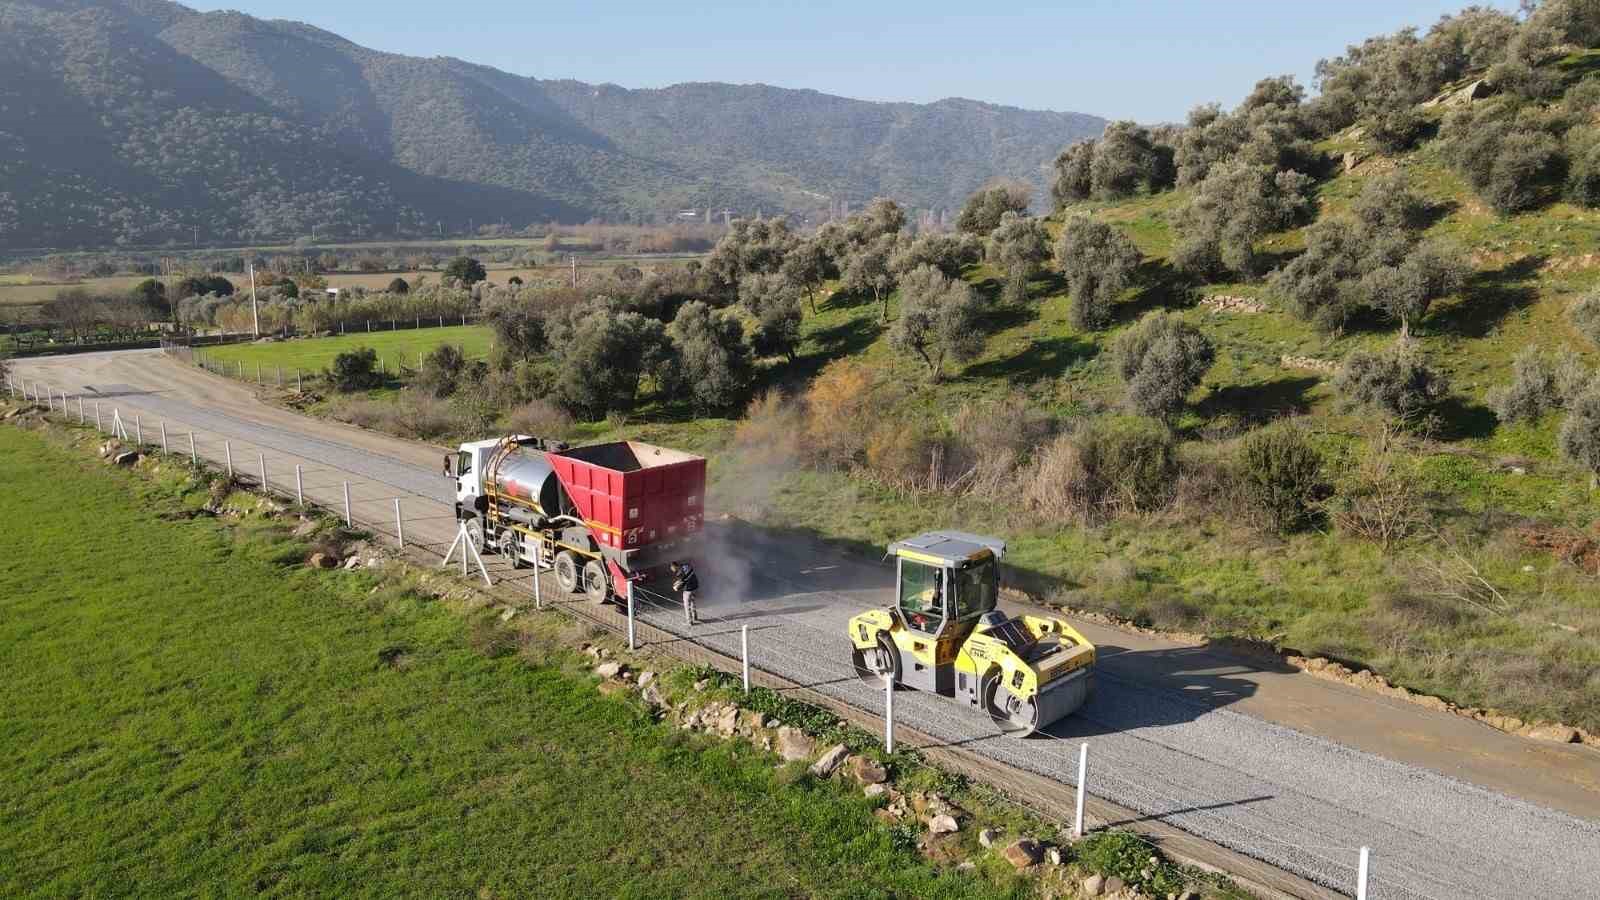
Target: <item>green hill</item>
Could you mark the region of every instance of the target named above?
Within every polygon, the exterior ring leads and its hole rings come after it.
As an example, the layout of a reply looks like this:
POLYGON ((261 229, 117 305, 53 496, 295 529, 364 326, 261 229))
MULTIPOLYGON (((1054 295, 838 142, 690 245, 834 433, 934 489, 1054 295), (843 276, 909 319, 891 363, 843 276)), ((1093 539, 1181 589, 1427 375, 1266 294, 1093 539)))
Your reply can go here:
POLYGON ((1042 167, 1066 143, 1098 132, 1104 121, 1088 115, 1027 111, 953 99, 929 105, 872 103, 759 85, 694 84, 647 91, 525 78, 449 58, 422 59, 372 51, 310 26, 228 12, 203 13, 159 1, 105 3, 4 0, 0 4, 0 196, 0 249, 177 242, 268 239, 308 233, 354 236, 429 234, 487 223, 671 217, 684 207, 819 213, 837 200, 859 205, 880 194, 922 208, 950 207, 988 177, 1008 175, 1042 181, 1042 167))

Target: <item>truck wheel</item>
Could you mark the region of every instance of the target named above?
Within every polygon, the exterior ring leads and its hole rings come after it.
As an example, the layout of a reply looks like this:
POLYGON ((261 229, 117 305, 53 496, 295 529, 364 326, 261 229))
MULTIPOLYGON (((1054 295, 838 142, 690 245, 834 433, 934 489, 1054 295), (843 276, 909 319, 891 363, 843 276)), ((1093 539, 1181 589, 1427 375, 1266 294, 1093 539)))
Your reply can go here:
POLYGON ((901 674, 899 654, 888 635, 879 634, 876 647, 866 650, 852 647, 852 661, 858 677, 864 684, 875 687, 881 687, 884 678, 889 677, 898 686, 901 674))
POLYGON ((579 572, 575 557, 570 551, 562 550, 555 555, 554 567, 557 583, 562 590, 568 593, 576 593, 579 588, 579 572))
POLYGON ((583 590, 589 600, 599 603, 604 603, 610 595, 610 585, 605 568, 600 561, 592 559, 585 562, 583 569, 583 590))

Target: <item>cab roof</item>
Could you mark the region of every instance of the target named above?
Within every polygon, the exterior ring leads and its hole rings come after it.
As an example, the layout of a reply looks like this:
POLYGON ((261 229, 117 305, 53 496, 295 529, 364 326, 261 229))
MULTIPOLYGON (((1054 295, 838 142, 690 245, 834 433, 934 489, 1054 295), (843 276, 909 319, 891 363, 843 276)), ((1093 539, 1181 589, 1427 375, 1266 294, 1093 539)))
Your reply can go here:
POLYGON ((888 552, 894 556, 907 555, 936 558, 948 566, 994 556, 997 560, 1004 555, 1007 546, 1003 540, 959 531, 941 530, 927 532, 889 544, 888 552))

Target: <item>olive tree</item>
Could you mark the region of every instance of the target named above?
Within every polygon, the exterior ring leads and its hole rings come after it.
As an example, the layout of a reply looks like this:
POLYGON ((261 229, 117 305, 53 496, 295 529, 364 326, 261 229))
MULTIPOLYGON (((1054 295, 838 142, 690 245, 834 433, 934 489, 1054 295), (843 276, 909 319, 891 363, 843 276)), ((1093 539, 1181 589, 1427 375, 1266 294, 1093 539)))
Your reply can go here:
POLYGON ((736 291, 741 278, 747 274, 764 274, 778 271, 789 252, 797 245, 798 240, 791 232, 785 219, 779 218, 735 219, 705 261, 705 268, 710 274, 715 285, 725 291, 736 291))
POLYGON ((1129 239, 1114 227, 1086 216, 1074 216, 1067 221, 1055 249, 1056 260, 1068 282, 1072 302, 1070 317, 1074 327, 1086 330, 1097 330, 1108 326, 1112 319, 1112 306, 1131 280, 1141 261, 1141 254, 1129 239))
POLYGON ((1204 334, 1179 316, 1165 311, 1157 311, 1146 316, 1119 337, 1112 348, 1117 369, 1127 386, 1127 400, 1137 412, 1171 423, 1182 412, 1188 395, 1200 382, 1215 360, 1215 346, 1204 334))
POLYGON ((1003 272, 1005 277, 1004 296, 1010 302, 1021 302, 1027 298, 1027 283, 1050 258, 1049 235, 1041 220, 1008 212, 1002 218, 1001 223, 990 235, 986 252, 988 260, 1003 272))
POLYGON ((1267 234, 1301 223, 1312 208, 1309 193, 1312 179, 1293 170, 1275 170, 1270 166, 1232 160, 1213 167, 1209 175, 1198 184, 1190 201, 1176 210, 1173 218, 1179 241, 1172 256, 1178 269, 1202 277, 1216 277, 1231 273, 1250 278, 1260 274, 1260 261, 1255 251, 1255 243, 1267 234))
POLYGON ((958 279, 952 279, 932 266, 924 265, 910 272, 901 280, 899 316, 889 331, 889 343, 897 349, 914 353, 927 365, 931 381, 942 379, 944 359, 963 361, 976 357, 984 342, 979 327, 980 303, 969 285, 958 279))
POLYGON ((1592 343, 1600 347, 1600 294, 1590 294, 1581 298, 1572 305, 1569 314, 1574 326, 1592 343))
POLYGON ((1055 177, 1052 183, 1052 196, 1057 210, 1067 205, 1088 199, 1091 194, 1091 170, 1096 144, 1096 139, 1085 139, 1070 145, 1061 152, 1054 162, 1055 177))
POLYGON ((672 374, 667 380, 672 388, 687 393, 695 406, 703 410, 725 409, 741 400, 751 381, 752 370, 741 323, 735 316, 714 309, 700 301, 690 301, 680 308, 668 331, 673 351, 672 374))
POLYGON ((959 277, 966 266, 977 262, 982 258, 983 244, 981 239, 971 234, 963 233, 946 234, 930 233, 911 239, 902 234, 890 262, 891 269, 899 277, 923 265, 931 265, 953 279, 959 277))
POLYGON ((1031 200, 1032 188, 1024 182, 1011 179, 1004 179, 979 190, 969 197, 957 218, 956 226, 961 232, 981 236, 989 234, 999 225, 1001 217, 1007 212, 1025 214, 1031 200))
POLYGON ((757 324, 752 337, 753 348, 760 355, 782 354, 793 362, 801 337, 801 287, 782 274, 749 276, 740 282, 739 294, 741 303, 757 324))
POLYGON ((475 259, 464 255, 453 258, 446 266, 443 272, 443 278, 447 280, 457 280, 468 287, 487 278, 487 273, 482 263, 475 259))
POLYGON ((551 345, 560 364, 555 386, 557 400, 572 412, 594 419, 603 418, 608 412, 632 410, 636 404, 641 379, 648 372, 660 371, 669 357, 669 346, 664 324, 633 312, 616 312, 602 306, 583 312, 573 312, 553 324, 551 345))
POLYGON ((838 275, 824 243, 815 237, 796 242, 785 252, 779 270, 784 279, 802 291, 810 302, 814 315, 817 311, 816 294, 827 279, 838 275))
POLYGON ((886 322, 888 318, 888 298, 894 287, 895 279, 890 263, 896 244, 896 233, 884 233, 855 249, 846 259, 842 273, 842 283, 846 290, 858 294, 870 292, 875 300, 881 307, 881 316, 886 322))

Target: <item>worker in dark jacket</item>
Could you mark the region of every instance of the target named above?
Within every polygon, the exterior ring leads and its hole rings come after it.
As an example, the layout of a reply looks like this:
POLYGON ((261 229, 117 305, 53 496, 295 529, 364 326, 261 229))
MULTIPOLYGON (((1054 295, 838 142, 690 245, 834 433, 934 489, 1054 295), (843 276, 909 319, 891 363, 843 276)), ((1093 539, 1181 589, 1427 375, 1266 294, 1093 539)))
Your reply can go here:
POLYGON ((673 561, 669 567, 673 577, 673 589, 681 593, 685 616, 689 624, 698 624, 698 619, 695 607, 695 597, 699 587, 697 575, 690 564, 685 561, 673 561))

